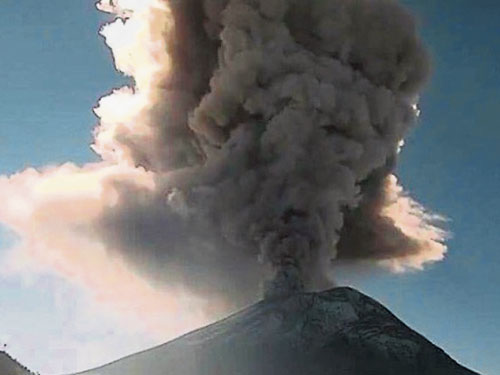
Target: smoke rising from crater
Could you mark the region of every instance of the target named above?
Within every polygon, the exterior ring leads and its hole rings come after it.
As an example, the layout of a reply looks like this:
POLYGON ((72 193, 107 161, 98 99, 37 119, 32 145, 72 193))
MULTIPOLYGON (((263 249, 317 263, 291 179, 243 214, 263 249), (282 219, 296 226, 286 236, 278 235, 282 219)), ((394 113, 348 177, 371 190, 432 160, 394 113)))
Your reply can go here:
POLYGON ((14 203, 0 208, 0 219, 25 239, 33 239, 38 257, 53 266, 63 264, 69 278, 78 273, 80 262, 70 262, 73 243, 88 245, 81 256, 93 259, 98 246, 101 262, 118 260, 164 293, 176 289, 212 303, 200 308, 213 315, 258 299, 264 281, 266 295, 278 295, 304 289, 320 289, 332 285, 335 261, 370 262, 399 271, 422 268, 424 264, 444 258, 446 233, 436 225, 440 217, 430 214, 403 191, 393 174, 402 142, 416 120, 418 94, 429 74, 428 56, 416 33, 413 17, 391 0, 100 0, 98 8, 117 17, 100 31, 113 53, 116 68, 133 79, 133 85, 117 89, 101 99, 95 111, 99 119, 93 147, 103 161, 82 167, 68 165, 39 172, 28 171, 0 180, 0 191, 9 193, 14 203), (51 239, 62 231, 68 238, 61 244, 51 239), (29 191, 21 194, 18 185, 29 191))

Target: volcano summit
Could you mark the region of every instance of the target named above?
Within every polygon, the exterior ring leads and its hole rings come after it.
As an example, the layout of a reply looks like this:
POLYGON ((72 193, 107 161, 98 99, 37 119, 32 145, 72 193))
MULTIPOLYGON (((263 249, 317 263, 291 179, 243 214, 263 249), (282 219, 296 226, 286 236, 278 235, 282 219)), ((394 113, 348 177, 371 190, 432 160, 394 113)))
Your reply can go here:
POLYGON ((318 293, 303 293, 284 298, 262 301, 226 319, 155 348, 133 355, 99 368, 85 372, 79 375, 282 375, 478 375, 457 363, 442 350, 408 327, 379 303, 351 288, 336 288, 318 293))

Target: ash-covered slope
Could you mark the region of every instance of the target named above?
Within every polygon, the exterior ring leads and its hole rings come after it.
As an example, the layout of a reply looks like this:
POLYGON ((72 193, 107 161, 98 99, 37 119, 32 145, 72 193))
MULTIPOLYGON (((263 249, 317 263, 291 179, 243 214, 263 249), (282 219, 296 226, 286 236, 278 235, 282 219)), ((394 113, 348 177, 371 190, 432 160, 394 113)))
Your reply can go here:
POLYGON ((4 351, 0 351, 0 375, 31 375, 33 374, 15 360, 8 354, 4 351))
POLYGON ((442 350, 409 328, 384 307, 372 299, 350 288, 336 288, 325 292, 297 294, 287 298, 263 301, 224 320, 186 335, 156 348, 130 356, 105 366, 82 373, 86 375, 289 375, 435 375, 471 375, 476 374, 459 365, 442 350))

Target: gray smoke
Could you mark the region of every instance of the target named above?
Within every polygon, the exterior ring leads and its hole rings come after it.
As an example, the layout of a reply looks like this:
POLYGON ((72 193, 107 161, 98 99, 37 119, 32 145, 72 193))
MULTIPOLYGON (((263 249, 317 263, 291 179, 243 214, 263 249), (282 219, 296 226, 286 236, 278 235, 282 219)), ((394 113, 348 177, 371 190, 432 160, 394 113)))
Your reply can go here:
MULTIPOLYGON (((125 157, 132 164, 154 174, 154 191, 120 180, 113 182, 119 194, 115 205, 106 209, 92 225, 104 242, 151 279, 184 286, 198 295, 216 295, 236 306, 257 298, 263 279, 268 296, 327 287, 333 283, 332 270, 336 260, 386 262, 398 268, 416 267, 441 258, 446 249, 441 231, 431 223, 435 219, 398 189, 392 175, 402 140, 416 122, 418 93, 429 74, 428 56, 417 36, 413 17, 393 0, 161 0, 151 2, 148 15, 137 22, 147 22, 152 35, 161 36, 169 60, 149 77, 147 103, 130 120, 133 126, 106 125, 106 110, 97 108, 102 123, 96 132, 96 150, 107 161, 125 157), (404 201, 420 232, 409 232, 386 210, 400 199, 404 201)), ((125 1, 100 1, 100 9, 118 14, 125 21, 134 19, 133 9, 127 9, 125 1)), ((126 68, 126 59, 114 50, 118 68, 136 78, 136 94, 141 92, 138 68, 126 68)), ((115 106, 117 112, 127 108, 115 106)))

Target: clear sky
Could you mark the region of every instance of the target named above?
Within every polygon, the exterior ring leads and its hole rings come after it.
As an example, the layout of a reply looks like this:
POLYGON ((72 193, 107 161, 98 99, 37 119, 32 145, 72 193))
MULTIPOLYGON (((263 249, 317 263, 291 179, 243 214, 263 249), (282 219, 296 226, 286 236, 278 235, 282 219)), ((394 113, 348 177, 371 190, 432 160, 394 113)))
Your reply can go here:
MULTIPOLYGON (((443 348, 461 363, 488 375, 500 373, 500 282, 498 245, 500 216, 500 147, 500 134, 497 111, 500 106, 500 6, 497 0, 403 0, 419 17, 423 36, 432 51, 434 66, 433 78, 421 100, 422 115, 419 126, 407 141, 398 173, 404 185, 418 201, 449 218, 448 228, 453 232, 446 260, 429 267, 425 272, 401 275, 343 275, 342 279, 381 301, 404 321, 443 348)), ((106 18, 94 10, 93 0, 54 0, 42 2, 38 0, 3 0, 0 4, 0 71, 3 87, 0 97, 0 174, 9 174, 29 166, 40 166, 68 161, 83 163, 96 158, 88 147, 96 120, 91 111, 98 98, 125 81, 113 69, 110 55, 96 31, 106 18)), ((33 369, 49 373, 59 373, 83 369, 154 344, 155 340, 113 320, 113 316, 91 302, 85 292, 55 276, 35 277, 0 273, 0 342, 6 342, 12 353, 33 369)), ((0 256, 15 238, 3 228, 0 232, 0 256)))

